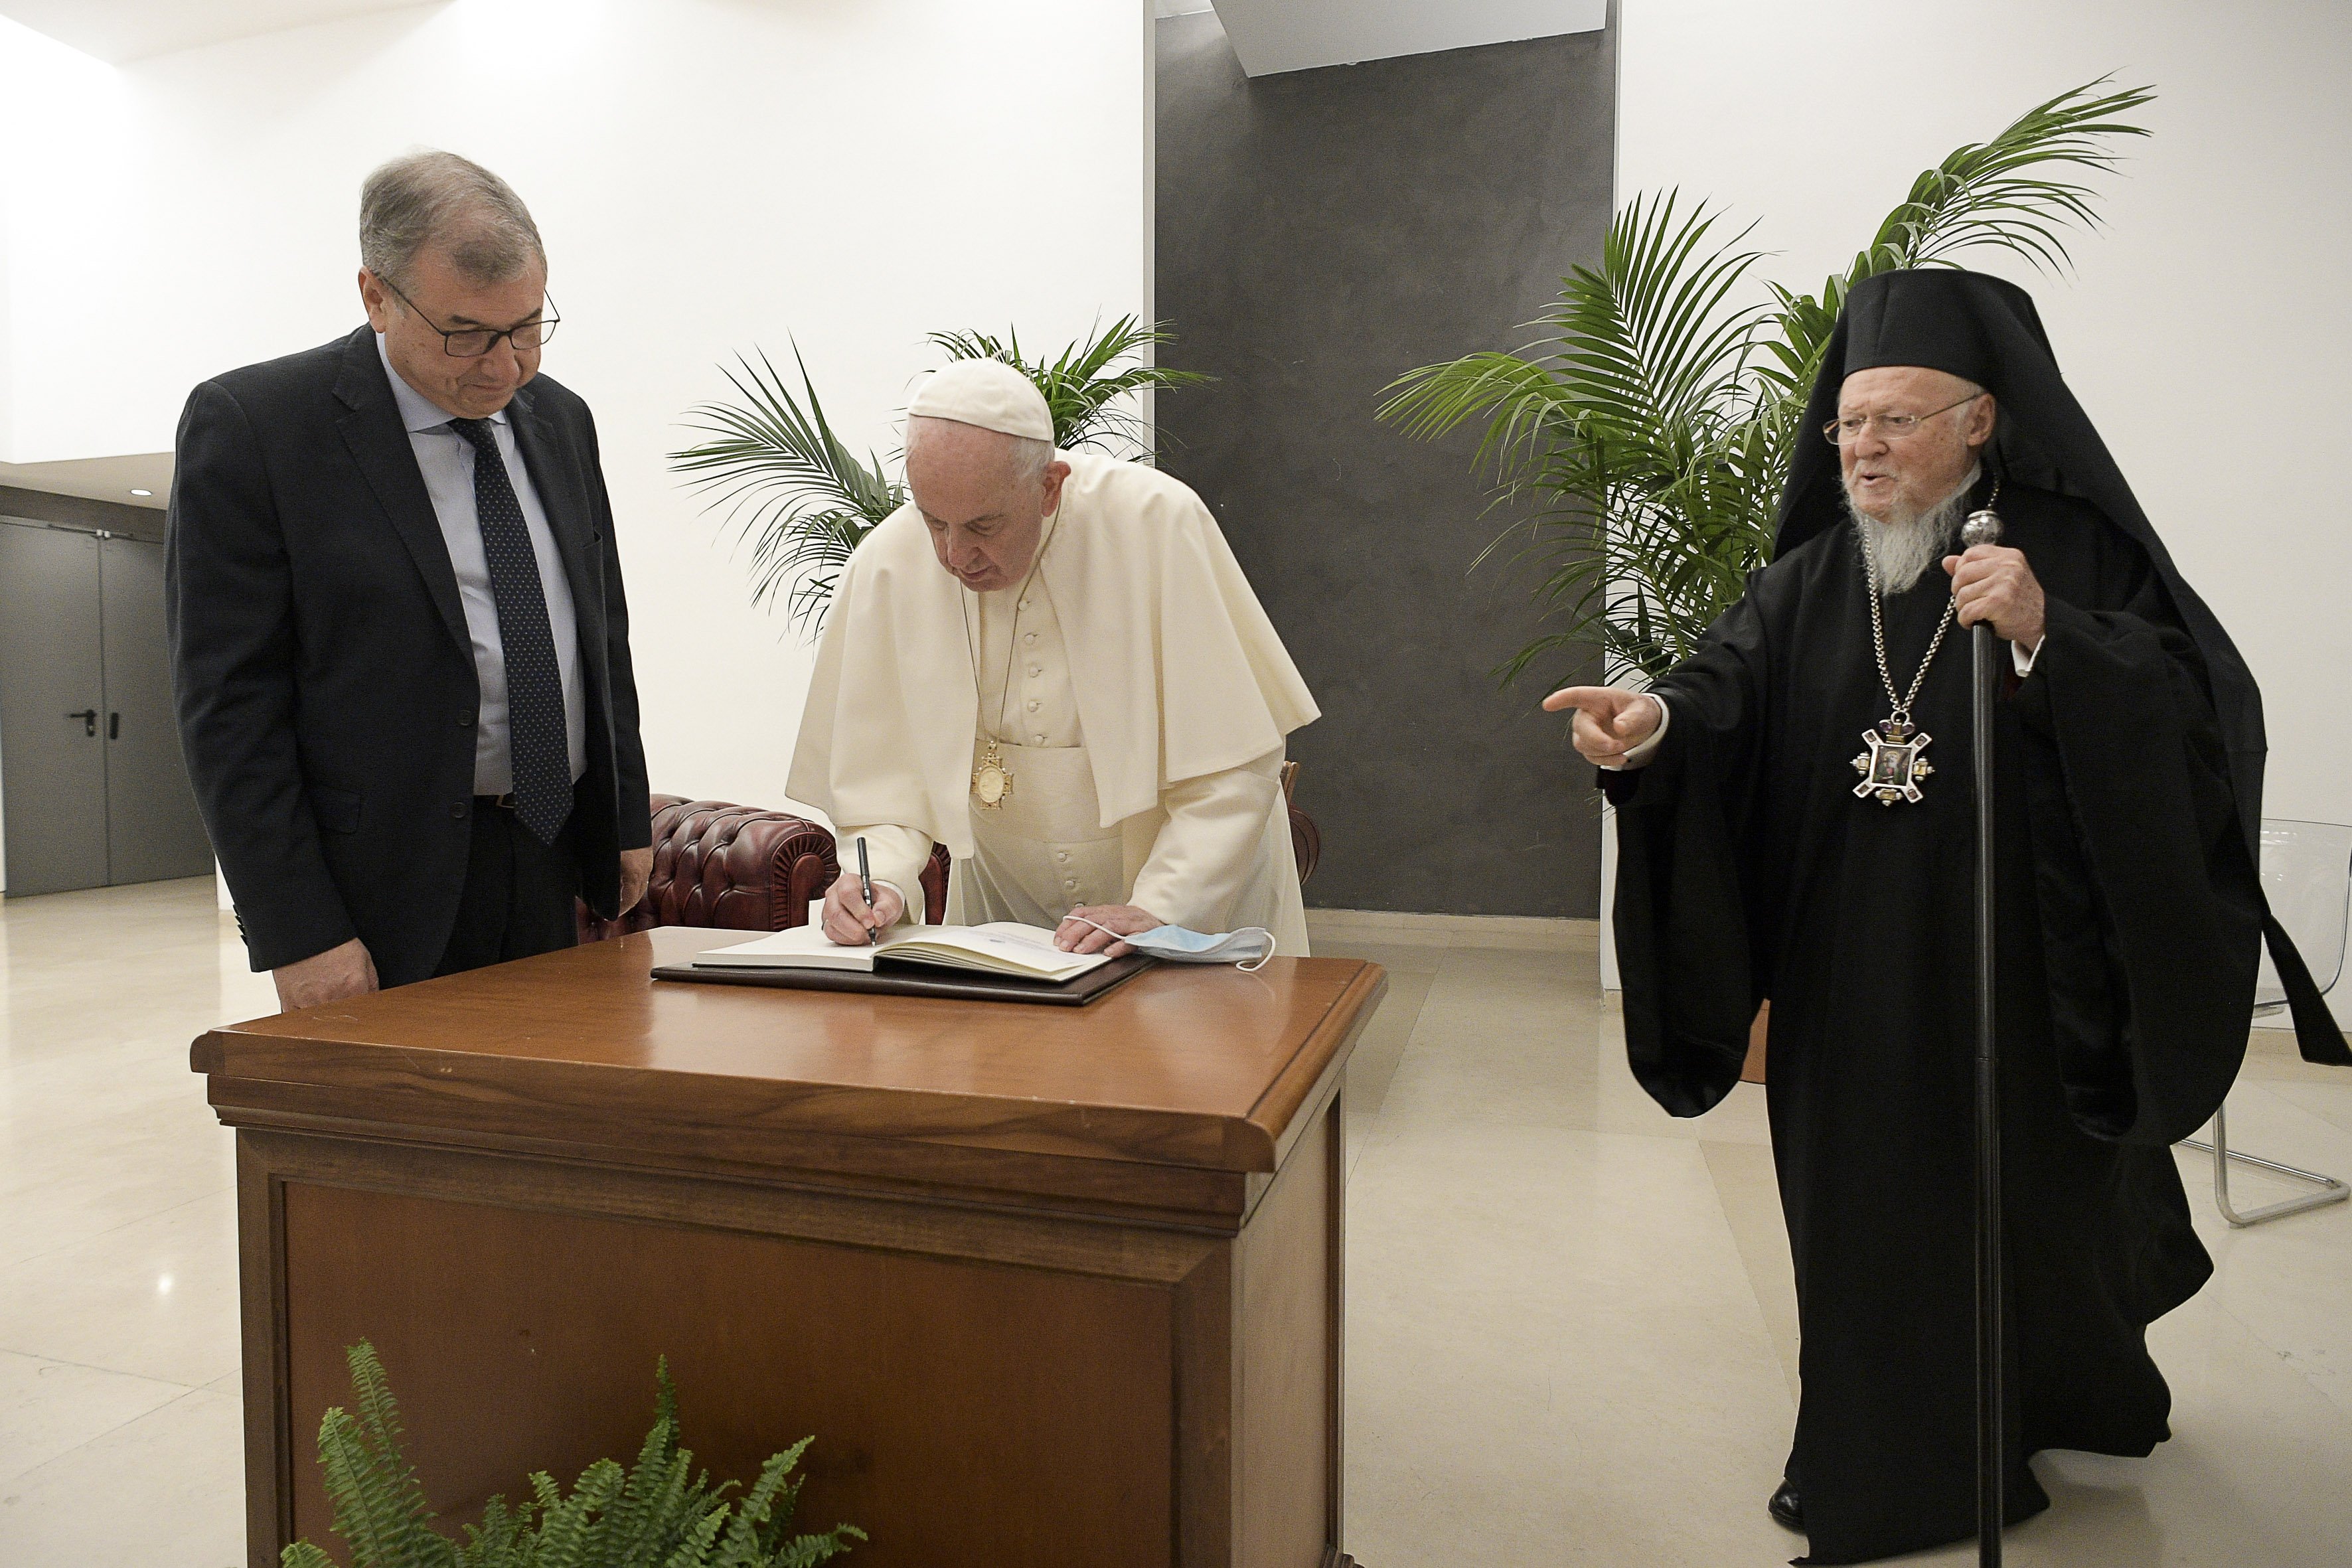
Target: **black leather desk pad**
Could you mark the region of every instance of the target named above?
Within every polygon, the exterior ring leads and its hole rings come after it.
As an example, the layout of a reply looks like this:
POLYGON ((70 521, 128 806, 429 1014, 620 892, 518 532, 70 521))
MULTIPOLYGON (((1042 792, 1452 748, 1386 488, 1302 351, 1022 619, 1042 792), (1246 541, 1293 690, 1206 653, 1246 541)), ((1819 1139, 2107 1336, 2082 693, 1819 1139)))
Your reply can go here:
POLYGON ((1082 1006, 1099 999, 1155 963, 1149 954, 1134 953, 1112 960, 1066 983, 1057 984, 880 957, 874 971, 762 967, 697 967, 690 964, 659 965, 651 970, 653 979, 692 983, 934 997, 961 1000, 1082 1006))

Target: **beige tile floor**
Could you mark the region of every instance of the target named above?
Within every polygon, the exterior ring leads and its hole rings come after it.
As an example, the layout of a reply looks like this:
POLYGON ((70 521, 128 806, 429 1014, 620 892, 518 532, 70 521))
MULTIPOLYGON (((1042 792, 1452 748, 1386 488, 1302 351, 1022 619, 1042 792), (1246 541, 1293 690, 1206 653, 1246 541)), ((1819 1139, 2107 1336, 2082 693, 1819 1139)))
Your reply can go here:
MULTIPOLYGON (((1380 921, 1318 918, 1318 951, 1375 958, 1392 972, 1389 1000, 1360 1045, 1346 1088, 1350 1237, 1347 1544, 1370 1568, 1776 1563, 1797 1546, 1762 1514, 1794 1411, 1795 1320, 1759 1091, 1743 1089, 1710 1117, 1679 1123, 1656 1111, 1627 1077, 1615 1011, 1598 993, 1593 928, 1534 925, 1413 932, 1380 921)), ((209 1023, 270 1010, 268 983, 247 973, 205 881, 0 903, 0 1567, 232 1568, 243 1560, 230 1153, 185 1063, 188 1040, 209 1023)), ((2352 1205, 2235 1234, 2211 1215, 2203 1157, 2182 1156, 2220 1276, 2152 1336, 2176 1392, 2175 1439, 2147 1462, 2045 1457, 2053 1511, 2012 1531, 2010 1562, 2126 1568, 2344 1568, 2352 1546, 2352 1205)), ((2352 1076, 2304 1068, 2266 1036, 2232 1099, 2232 1131, 2242 1146, 2320 1169, 2352 1170, 2352 1076)), ((1973 1563, 1972 1548, 1911 1561, 1973 1563)), ((2241 1199, 2260 1202, 2277 1191, 2249 1180, 2241 1199)))

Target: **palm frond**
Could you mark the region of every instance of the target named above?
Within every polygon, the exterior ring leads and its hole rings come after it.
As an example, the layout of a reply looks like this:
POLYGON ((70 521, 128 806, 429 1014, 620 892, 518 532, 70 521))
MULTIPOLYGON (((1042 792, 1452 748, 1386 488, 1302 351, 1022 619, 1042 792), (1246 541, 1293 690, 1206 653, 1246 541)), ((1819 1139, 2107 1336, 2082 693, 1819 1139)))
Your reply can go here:
POLYGON ((1676 193, 1637 198, 1611 223, 1599 272, 1579 266, 1563 281, 1559 301, 1539 323, 1549 335, 1514 353, 1484 353, 1409 372, 1385 390, 1378 416, 1424 439, 1442 435, 1471 417, 1488 415, 1478 460, 1500 464, 1504 476, 1556 440, 1645 443, 1682 417, 1713 405, 1739 375, 1761 308, 1723 313, 1722 302, 1761 254, 1738 248, 1744 234, 1707 247, 1717 216, 1703 207, 1678 216, 1676 193))
POLYGON ((1149 431, 1134 409, 1134 396, 1147 388, 1173 388, 1207 382, 1207 375, 1140 362, 1114 372, 1110 367, 1174 339, 1166 322, 1145 323, 1132 313, 1069 344, 1053 361, 1030 361, 1023 356, 1016 331, 1001 337, 979 331, 943 331, 931 334, 930 341, 952 360, 992 358, 1013 366, 1030 377, 1046 401, 1054 424, 1055 446, 1066 450, 1089 447, 1137 460, 1150 460, 1149 431))
MULTIPOLYGON (((795 343, 796 391, 761 351, 722 369, 737 398, 690 409, 682 423, 710 438, 667 455, 670 464, 748 543, 754 605, 784 605, 790 622, 812 635, 821 629, 844 569, 862 540, 907 500, 906 488, 872 452, 860 458, 835 434, 795 343)), ((930 335, 950 359, 991 358, 1011 364, 1036 383, 1051 411, 1058 447, 1092 447, 1140 461, 1150 461, 1150 429, 1137 410, 1139 393, 1205 383, 1205 374, 1129 361, 1174 338, 1167 325, 1128 315, 1068 344, 1052 360, 1025 359, 1016 332, 948 331, 930 335)))
POLYGON ((1864 278, 1895 268, 1942 265, 1972 247, 2005 248, 2050 269, 2068 264, 2064 231, 2096 226, 2095 191, 2084 180, 2116 166, 2116 138, 2148 133, 2124 118, 2154 98, 2147 88, 2109 91, 2105 78, 2034 106, 1987 142, 1964 145, 1919 176, 1847 270, 1809 295, 1768 281, 1765 299, 1743 304, 1736 296, 1761 258, 1745 246, 1748 230, 1719 235, 1722 215, 1703 204, 1684 212, 1678 192, 1639 195, 1612 220, 1599 268, 1575 268, 1539 326, 1544 335, 1514 353, 1486 351, 1406 373, 1385 390, 1377 414, 1415 438, 1437 438, 1475 419, 1484 422, 1473 466, 1492 475, 1492 504, 1520 514, 1472 563, 1499 557, 1533 573, 1539 615, 1552 625, 1496 669, 1506 685, 1550 655, 1597 648, 1612 662, 1654 679, 1687 655, 1770 554, 1772 517, 1809 393, 1847 293, 1864 278))
POLYGON ((1964 144, 1919 176, 1842 277, 1828 279, 1818 297, 1779 290, 1781 339, 1775 354, 1800 398, 1809 389, 1846 293, 1865 279, 1883 271, 1932 265, 1956 265, 1953 257, 1972 247, 1990 247, 2020 255, 2042 270, 2055 272, 2072 265, 2063 231, 2097 228, 2096 193, 2081 176, 2111 174, 2123 161, 2115 139, 2148 136, 2149 129, 2121 118, 2154 100, 2152 87, 2103 92, 2111 76, 2068 89, 2030 109, 1986 142, 1964 144))
POLYGON ((688 412, 683 423, 712 438, 667 455, 671 464, 751 543, 754 605, 765 605, 782 595, 793 622, 813 631, 820 627, 841 569, 859 542, 906 500, 903 484, 889 478, 878 457, 859 458, 835 434, 795 344, 801 392, 797 396, 763 352, 723 371, 741 402, 705 404, 688 412))
POLYGON ((1484 353, 1409 373, 1392 384, 1379 415, 1425 438, 1484 416, 1477 461, 1493 468, 1497 504, 1531 503, 1536 510, 1483 551, 1538 568, 1538 601, 1573 629, 1530 643, 1496 671, 1507 682, 1566 641, 1599 637, 1612 655, 1650 668, 1688 651, 1690 620, 1754 564, 1755 538, 1738 523, 1755 506, 1759 479, 1747 460, 1756 395, 1750 365, 1769 307, 1728 303, 1760 256, 1745 246, 1746 231, 1719 236, 1720 215, 1669 194, 1636 198, 1612 221, 1599 269, 1576 268, 1542 324, 1549 335, 1516 353, 1484 353))
MULTIPOLYGON (((2111 173, 2122 160, 2112 145, 2113 138, 2149 135, 2148 129, 2119 119, 2154 100, 2147 87, 2097 94, 2112 79, 2103 79, 2056 96, 2025 112, 1988 142, 1963 146, 1918 177, 1906 201, 1889 215, 1867 252, 1874 271, 1883 265, 1916 267, 1936 263, 1972 246, 1990 245, 2016 251, 2047 269, 2059 270, 2070 262, 2063 234, 2066 227, 2096 228, 2095 191, 2077 180, 2055 177, 2056 170, 2111 173)), ((1848 275, 1848 287, 1867 274, 1858 266, 1848 275)))

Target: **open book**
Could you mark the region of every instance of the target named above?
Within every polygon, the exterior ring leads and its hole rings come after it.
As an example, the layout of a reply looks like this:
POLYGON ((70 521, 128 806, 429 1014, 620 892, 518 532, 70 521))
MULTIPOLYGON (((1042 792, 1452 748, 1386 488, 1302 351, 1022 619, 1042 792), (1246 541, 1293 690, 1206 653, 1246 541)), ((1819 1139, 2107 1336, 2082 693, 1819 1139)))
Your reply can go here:
POLYGON ((1109 962, 1102 953, 1076 955, 1055 948, 1052 931, 1013 922, 994 922, 972 927, 924 925, 905 928, 870 947, 834 944, 814 921, 751 942, 699 952, 692 962, 695 969, 756 968, 819 969, 872 972, 880 959, 1058 983, 1068 981, 1109 962))

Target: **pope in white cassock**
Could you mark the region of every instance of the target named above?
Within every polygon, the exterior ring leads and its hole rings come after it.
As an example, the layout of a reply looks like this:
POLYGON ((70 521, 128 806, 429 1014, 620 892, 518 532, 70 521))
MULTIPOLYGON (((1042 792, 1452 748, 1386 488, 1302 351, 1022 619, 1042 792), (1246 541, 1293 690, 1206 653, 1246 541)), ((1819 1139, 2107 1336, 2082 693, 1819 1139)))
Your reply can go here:
POLYGON ((1014 921, 1055 929, 1067 951, 1126 952, 1118 938, 1168 924, 1210 932, 1263 926, 1284 955, 1307 953, 1303 907, 1279 776, 1288 732, 1318 718, 1318 710, 1203 502, 1183 484, 1149 467, 1055 447, 1047 404, 1022 372, 979 359, 932 374, 909 405, 905 462, 911 500, 865 539, 843 573, 822 640, 787 789, 834 820, 845 871, 824 900, 824 928, 835 942, 858 942, 902 920, 935 842, 954 856, 950 921, 1014 921), (856 838, 866 838, 876 888, 869 910, 856 870, 856 838))

